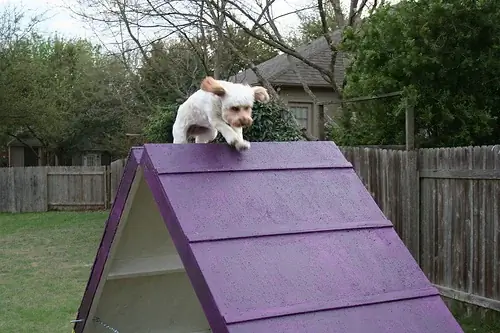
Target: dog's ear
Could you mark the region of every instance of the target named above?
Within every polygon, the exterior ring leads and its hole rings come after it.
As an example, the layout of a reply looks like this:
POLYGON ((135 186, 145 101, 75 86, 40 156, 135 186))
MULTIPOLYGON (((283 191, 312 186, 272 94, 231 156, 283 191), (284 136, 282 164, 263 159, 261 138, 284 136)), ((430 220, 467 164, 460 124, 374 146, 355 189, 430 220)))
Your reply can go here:
POLYGON ((226 92, 219 82, 212 77, 208 76, 201 82, 201 89, 207 92, 209 92, 221 97, 225 95, 226 92))
POLYGON ((259 86, 254 86, 253 88, 252 86, 254 93, 254 99, 262 103, 267 103, 270 99, 269 95, 267 91, 268 90, 263 87, 259 86))

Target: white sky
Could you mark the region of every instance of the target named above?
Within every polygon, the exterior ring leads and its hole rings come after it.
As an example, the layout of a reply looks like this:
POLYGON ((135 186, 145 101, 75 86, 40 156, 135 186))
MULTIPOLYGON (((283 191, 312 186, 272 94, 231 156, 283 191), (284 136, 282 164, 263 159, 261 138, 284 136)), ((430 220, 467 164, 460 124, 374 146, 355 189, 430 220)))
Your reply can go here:
POLYGON ((14 6, 23 10, 30 16, 39 15, 45 12, 48 19, 38 26, 43 33, 51 33, 56 32, 59 34, 69 37, 88 37, 89 29, 76 19, 71 17, 70 11, 64 8, 66 3, 71 4, 72 0, 0 0, 0 11, 9 6, 14 6))
MULTIPOLYGON (((46 16, 50 18, 41 23, 38 27, 41 32, 47 34, 57 33, 58 35, 70 38, 77 37, 89 38, 98 43, 98 41, 92 28, 71 12, 67 7, 78 8, 76 0, 0 0, 0 11, 7 6, 12 5, 23 8, 29 15, 38 15, 42 13, 47 12, 46 16)), ((277 0, 273 7, 275 16, 285 13, 290 12, 292 8, 297 8, 304 6, 305 0, 277 0)), ((279 24, 280 30, 284 33, 297 26, 298 18, 294 15, 290 15, 280 19, 279 24)), ((112 41, 101 35, 100 38, 106 43, 112 41)))

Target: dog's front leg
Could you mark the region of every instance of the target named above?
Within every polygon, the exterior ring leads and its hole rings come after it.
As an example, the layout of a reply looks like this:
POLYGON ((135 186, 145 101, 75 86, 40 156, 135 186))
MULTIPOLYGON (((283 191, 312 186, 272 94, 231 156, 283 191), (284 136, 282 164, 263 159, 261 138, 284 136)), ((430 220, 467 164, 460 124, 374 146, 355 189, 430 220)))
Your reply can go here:
POLYGON ((249 149, 250 147, 250 142, 244 140, 243 133, 243 128, 241 127, 232 127, 233 131, 234 130, 238 137, 241 144, 242 145, 246 146, 245 147, 244 149, 249 149))
POLYGON ((243 150, 250 148, 250 143, 243 139, 242 132, 240 137, 238 132, 226 123, 224 121, 218 120, 212 120, 212 126, 218 130, 224 138, 228 144, 235 147, 238 151, 243 150))

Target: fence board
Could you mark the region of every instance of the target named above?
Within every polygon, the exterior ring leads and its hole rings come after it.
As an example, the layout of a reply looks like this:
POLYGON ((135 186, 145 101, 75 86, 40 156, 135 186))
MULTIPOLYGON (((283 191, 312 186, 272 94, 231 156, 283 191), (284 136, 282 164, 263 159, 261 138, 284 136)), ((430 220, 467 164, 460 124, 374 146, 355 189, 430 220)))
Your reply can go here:
POLYGON ((12 212, 12 195, 14 191, 11 187, 10 177, 11 169, 7 168, 0 168, 0 212, 12 212))
POLYGON ((115 161, 111 163, 110 168, 110 199, 111 205, 114 201, 114 199, 118 189, 124 169, 126 163, 126 159, 121 159, 115 161))

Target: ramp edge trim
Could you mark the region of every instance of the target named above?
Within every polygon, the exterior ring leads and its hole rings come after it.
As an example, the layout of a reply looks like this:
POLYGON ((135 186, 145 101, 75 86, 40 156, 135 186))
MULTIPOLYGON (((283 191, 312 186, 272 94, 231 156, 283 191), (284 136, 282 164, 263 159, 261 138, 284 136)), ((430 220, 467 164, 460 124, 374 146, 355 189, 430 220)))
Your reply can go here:
POLYGON ((406 290, 395 291, 381 294, 377 294, 362 298, 342 299, 320 304, 312 303, 299 304, 285 307, 270 308, 241 312, 236 311, 225 314, 224 318, 227 324, 236 324, 251 321, 275 318, 279 317, 309 313, 313 312, 337 310, 341 309, 399 301, 409 300, 413 299, 440 296, 439 292, 433 285, 425 288, 406 290))
POLYGON ((365 221, 341 223, 334 225, 327 225, 310 228, 305 228, 301 227, 294 229, 283 230, 277 226, 270 226, 268 230, 264 231, 256 231, 247 233, 244 231, 238 231, 236 234, 228 235, 223 232, 210 232, 198 233, 194 235, 188 235, 188 241, 191 243, 210 242, 231 240, 242 239, 278 236, 294 235, 301 234, 319 233, 368 229, 385 228, 394 227, 390 220, 382 220, 378 221, 365 221))
POLYGON ((243 172, 254 172, 277 171, 282 171, 305 170, 315 170, 342 169, 353 169, 352 163, 347 163, 345 164, 338 164, 334 165, 330 164, 320 165, 315 166, 307 165, 288 166, 283 168, 272 167, 272 168, 253 167, 241 168, 226 168, 228 169, 220 168, 211 168, 201 169, 203 168, 188 170, 172 170, 172 168, 163 168, 159 167, 156 169, 158 175, 171 175, 173 174, 178 175, 200 173, 243 172))

